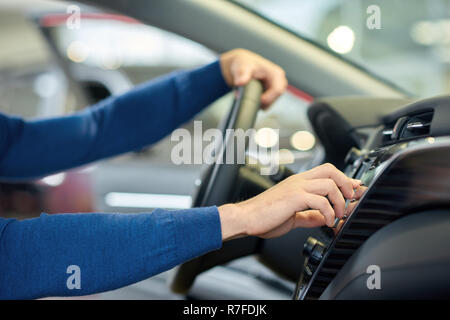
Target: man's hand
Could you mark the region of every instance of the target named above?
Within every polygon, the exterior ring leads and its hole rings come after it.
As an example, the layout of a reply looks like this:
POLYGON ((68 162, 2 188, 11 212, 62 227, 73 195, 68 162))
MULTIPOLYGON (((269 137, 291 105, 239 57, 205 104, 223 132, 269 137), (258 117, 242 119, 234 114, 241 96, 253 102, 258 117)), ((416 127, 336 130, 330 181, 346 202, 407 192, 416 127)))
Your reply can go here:
POLYGON ((287 81, 284 70, 282 68, 266 59, 254 53, 244 49, 235 49, 221 55, 220 60, 221 70, 224 78, 229 86, 241 86, 247 84, 252 78, 257 79, 262 81, 265 87, 265 90, 261 98, 262 109, 267 109, 285 90, 287 86, 287 81))
POLYGON ((219 207, 219 211, 222 228, 222 239, 226 240, 247 235, 269 238, 280 236, 295 228, 302 227, 316 227, 324 225, 332 227, 336 217, 342 218, 347 213, 345 207, 345 199, 359 199, 365 190, 360 181, 349 178, 331 164, 324 164, 308 171, 291 176, 257 196, 237 204, 229 204, 219 207))

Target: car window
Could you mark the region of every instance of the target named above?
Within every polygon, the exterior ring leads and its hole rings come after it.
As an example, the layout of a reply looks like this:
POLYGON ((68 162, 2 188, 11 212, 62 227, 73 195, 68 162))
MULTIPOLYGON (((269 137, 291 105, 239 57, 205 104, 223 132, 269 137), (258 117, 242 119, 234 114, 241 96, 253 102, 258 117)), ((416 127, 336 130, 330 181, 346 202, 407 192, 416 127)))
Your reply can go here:
POLYGON ((75 102, 68 85, 67 79, 61 69, 54 61, 47 44, 40 33, 21 11, 3 8, 0 12, 0 38, 3 45, 0 46, 0 111, 29 118, 38 117, 48 117, 63 114, 74 108, 75 102), (17 38, 17 34, 22 35, 17 38))
POLYGON ((450 0, 425 1, 421 0, 354 0, 350 1, 328 0, 317 1, 313 0, 233 0, 280 25, 365 68, 404 88, 415 95, 424 97, 448 93, 450 90, 448 76, 450 22, 448 16, 450 0))
MULTIPOLYGON (((25 8, 14 0, 0 2, 0 56, 0 112, 29 119, 36 118, 44 118, 63 115, 74 110, 80 103, 65 73, 56 60, 49 45, 36 25, 30 18, 25 8)), ((93 210, 89 182, 86 175, 75 170, 37 180, 7 183, 3 180, 0 184, 0 216, 22 219, 39 216, 40 212, 81 212, 93 210)))

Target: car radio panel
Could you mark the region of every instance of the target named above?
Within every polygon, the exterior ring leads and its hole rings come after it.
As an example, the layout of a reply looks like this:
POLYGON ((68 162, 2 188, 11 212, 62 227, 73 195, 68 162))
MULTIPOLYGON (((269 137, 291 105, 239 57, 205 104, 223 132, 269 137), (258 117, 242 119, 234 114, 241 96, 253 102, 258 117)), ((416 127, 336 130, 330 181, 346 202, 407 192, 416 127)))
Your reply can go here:
POLYGON ((344 265, 356 250, 375 232, 397 219, 413 212, 413 208, 426 206, 427 203, 448 201, 447 196, 450 185, 439 183, 439 176, 444 172, 450 172, 450 168, 446 159, 450 159, 450 137, 426 137, 415 140, 404 141, 394 144, 389 144, 373 150, 359 150, 352 147, 346 158, 347 166, 344 171, 350 177, 361 180, 368 188, 366 192, 337 232, 335 236, 322 239, 309 238, 304 247, 305 264, 294 295, 294 299, 318 299, 333 280, 344 265))

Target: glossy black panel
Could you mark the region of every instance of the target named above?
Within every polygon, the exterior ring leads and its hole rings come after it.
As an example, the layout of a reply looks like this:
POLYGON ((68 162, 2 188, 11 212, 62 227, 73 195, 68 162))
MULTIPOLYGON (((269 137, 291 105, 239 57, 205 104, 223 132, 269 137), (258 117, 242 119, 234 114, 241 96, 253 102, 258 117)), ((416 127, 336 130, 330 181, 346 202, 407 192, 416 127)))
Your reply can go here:
POLYGON ((359 174, 370 187, 350 217, 345 223, 335 239, 329 245, 322 261, 310 277, 303 277, 300 281, 295 299, 317 299, 357 249, 374 233, 399 218, 423 210, 437 208, 450 207, 450 138, 446 137, 439 138, 428 138, 392 146, 382 149, 375 153, 376 157, 365 156, 365 160, 368 164, 359 174))

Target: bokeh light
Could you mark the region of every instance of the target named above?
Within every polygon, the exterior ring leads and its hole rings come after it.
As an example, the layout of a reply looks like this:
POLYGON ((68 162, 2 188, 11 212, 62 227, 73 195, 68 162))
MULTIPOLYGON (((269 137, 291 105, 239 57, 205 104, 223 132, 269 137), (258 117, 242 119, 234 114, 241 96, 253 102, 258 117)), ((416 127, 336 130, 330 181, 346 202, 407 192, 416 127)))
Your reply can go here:
POLYGON ((350 27, 346 26, 339 26, 330 33, 327 38, 327 43, 330 48, 337 53, 344 54, 349 53, 353 49, 355 40, 355 35, 353 31, 350 27))
POLYGON ((290 141, 292 146, 296 149, 301 151, 305 151, 309 150, 313 148, 315 144, 315 138, 313 134, 308 131, 296 131, 291 137, 290 141))
POLYGON ((255 142, 260 146, 265 148, 269 148, 273 147, 278 144, 279 140, 279 135, 277 131, 271 128, 263 127, 265 128, 262 128, 258 129, 255 135, 255 142))

